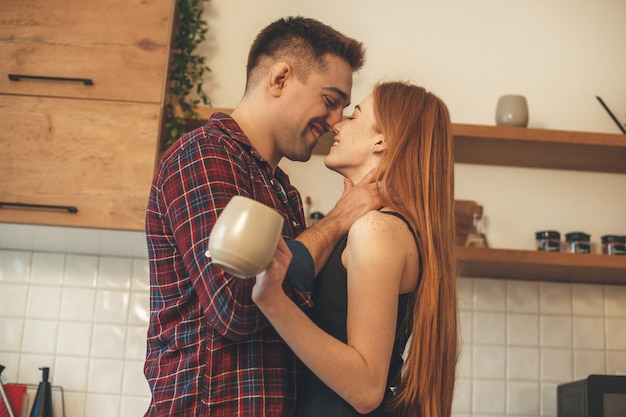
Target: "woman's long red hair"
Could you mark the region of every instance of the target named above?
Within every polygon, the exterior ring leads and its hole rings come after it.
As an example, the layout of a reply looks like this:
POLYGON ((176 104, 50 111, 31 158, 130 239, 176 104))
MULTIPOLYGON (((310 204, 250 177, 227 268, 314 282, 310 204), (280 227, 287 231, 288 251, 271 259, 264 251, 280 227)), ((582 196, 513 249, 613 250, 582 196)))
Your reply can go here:
POLYGON ((387 150, 382 158, 379 168, 380 189, 385 205, 404 214, 414 226, 418 235, 422 265, 422 278, 413 305, 411 333, 405 365, 392 407, 394 415, 410 417, 450 417, 458 353, 455 243, 454 234, 454 166, 452 129, 448 109, 440 99, 421 87, 401 82, 385 82, 376 86, 373 92, 375 116, 379 127, 387 142, 387 150))

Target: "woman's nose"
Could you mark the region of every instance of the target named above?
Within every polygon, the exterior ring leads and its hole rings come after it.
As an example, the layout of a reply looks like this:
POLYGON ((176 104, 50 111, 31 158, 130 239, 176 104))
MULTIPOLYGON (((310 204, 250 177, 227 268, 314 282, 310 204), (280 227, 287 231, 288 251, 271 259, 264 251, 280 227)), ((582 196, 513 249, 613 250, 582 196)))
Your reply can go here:
POLYGON ((343 128, 343 126, 347 120, 342 118, 341 120, 333 125, 332 129, 335 133, 339 133, 339 130, 343 128))

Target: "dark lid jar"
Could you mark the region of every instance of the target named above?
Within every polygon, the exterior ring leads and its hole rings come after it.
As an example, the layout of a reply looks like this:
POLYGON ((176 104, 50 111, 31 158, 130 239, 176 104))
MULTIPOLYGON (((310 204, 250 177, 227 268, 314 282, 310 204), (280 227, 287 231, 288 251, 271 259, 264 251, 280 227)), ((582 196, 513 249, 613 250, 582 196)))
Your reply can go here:
POLYGON ((536 247, 538 251, 556 252, 560 251, 560 239, 561 235, 558 231, 550 230, 543 231, 539 231, 535 233, 536 239, 536 247))
POLYGON ((324 214, 320 212, 314 212, 310 214, 310 225, 308 226, 311 226, 315 224, 324 217, 324 214))
POLYGON ((614 235, 605 235, 601 237, 602 247, 602 253, 612 255, 626 255, 626 236, 614 235))
POLYGON ((571 232, 564 235, 567 243, 567 248, 568 252, 577 253, 590 253, 590 235, 583 232, 571 232))

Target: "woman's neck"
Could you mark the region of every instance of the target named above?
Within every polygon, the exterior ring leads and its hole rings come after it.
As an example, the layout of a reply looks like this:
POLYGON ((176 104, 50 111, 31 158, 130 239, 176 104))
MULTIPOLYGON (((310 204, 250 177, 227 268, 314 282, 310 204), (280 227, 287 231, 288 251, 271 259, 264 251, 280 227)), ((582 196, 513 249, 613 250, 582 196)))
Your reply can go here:
POLYGON ((355 167, 345 172, 341 172, 340 174, 349 179, 355 184, 359 182, 373 169, 377 168, 377 165, 372 164, 367 166, 355 167))

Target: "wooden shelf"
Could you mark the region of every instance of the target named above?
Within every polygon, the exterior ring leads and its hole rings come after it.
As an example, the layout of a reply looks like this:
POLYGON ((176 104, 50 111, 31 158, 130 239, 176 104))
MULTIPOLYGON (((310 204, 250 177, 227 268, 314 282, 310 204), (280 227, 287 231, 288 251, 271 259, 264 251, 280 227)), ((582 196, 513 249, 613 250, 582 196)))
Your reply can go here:
POLYGON ((578 254, 558 252, 547 252, 520 250, 473 248, 457 246, 456 250, 460 276, 467 277, 514 279, 540 281, 569 282, 597 284, 611 284, 626 285, 626 256, 591 254, 578 254))
POLYGON ((626 173, 626 135, 527 128, 460 124, 453 124, 453 131, 455 142, 455 161, 461 163, 538 168, 544 168, 617 173, 626 173))

